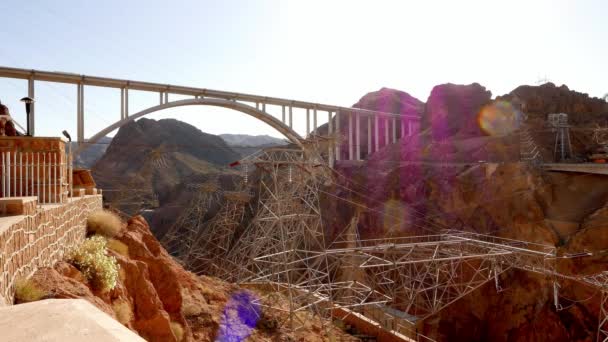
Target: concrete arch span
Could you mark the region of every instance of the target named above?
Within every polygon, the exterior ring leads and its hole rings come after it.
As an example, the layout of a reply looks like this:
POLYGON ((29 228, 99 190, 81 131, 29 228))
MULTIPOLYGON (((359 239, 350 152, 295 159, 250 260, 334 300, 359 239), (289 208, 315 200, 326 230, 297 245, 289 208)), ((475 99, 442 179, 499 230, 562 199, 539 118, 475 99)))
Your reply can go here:
MULTIPOLYGON (((178 107, 196 105, 201 105, 227 108, 247 114, 267 124, 278 131, 290 141, 300 147, 302 147, 302 138, 292 129, 278 119, 267 113, 256 108, 239 102, 221 99, 201 98, 189 99, 174 101, 151 107, 129 116, 127 118, 120 120, 100 131, 87 140, 87 143, 92 144, 97 143, 101 138, 128 123, 144 116, 161 110, 178 107)), ((85 148, 87 144, 83 144, 76 150, 75 155, 77 155, 85 148)))

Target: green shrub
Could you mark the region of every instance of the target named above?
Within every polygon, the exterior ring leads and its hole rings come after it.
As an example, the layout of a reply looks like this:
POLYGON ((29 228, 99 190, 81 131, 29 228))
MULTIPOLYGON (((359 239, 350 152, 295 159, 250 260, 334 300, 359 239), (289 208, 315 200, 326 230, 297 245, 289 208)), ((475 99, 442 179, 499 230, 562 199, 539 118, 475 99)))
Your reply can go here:
POLYGON ((15 298, 16 302, 22 303, 27 302, 37 301, 41 299, 47 295, 45 291, 39 288, 32 280, 26 279, 20 279, 15 282, 15 298))
POLYGON ((123 228, 123 224, 119 216, 111 211, 105 210, 99 210, 90 214, 87 220, 87 231, 92 234, 99 234, 110 238, 118 235, 123 228))
POLYGON ((68 261, 77 267, 84 275, 94 287, 103 291, 109 291, 115 287, 117 280, 119 268, 115 258, 107 255, 106 246, 108 241, 104 237, 97 235, 88 238, 80 245, 68 253, 68 261))

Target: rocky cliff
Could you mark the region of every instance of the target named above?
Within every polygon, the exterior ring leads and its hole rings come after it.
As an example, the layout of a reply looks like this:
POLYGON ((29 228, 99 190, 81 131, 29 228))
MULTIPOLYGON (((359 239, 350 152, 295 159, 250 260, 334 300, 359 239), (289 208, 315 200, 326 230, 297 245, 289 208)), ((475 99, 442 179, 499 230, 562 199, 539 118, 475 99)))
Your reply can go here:
MULTIPOLYGON (((480 85, 461 86, 448 84, 436 87, 427 101, 423 116, 424 130, 419 135, 402 140, 381 150, 360 166, 343 166, 337 170, 337 181, 328 191, 334 196, 324 196, 322 206, 327 214, 324 218, 329 230, 335 233, 358 216, 358 232, 362 238, 419 235, 437 233, 444 229, 457 229, 540 243, 556 247, 559 255, 571 255, 586 251, 594 254, 590 256, 560 259, 557 269, 566 274, 592 274, 608 269, 608 241, 605 237, 608 226, 608 184, 606 176, 579 174, 547 173, 518 162, 519 151, 517 131, 496 133, 484 129, 479 115, 489 106, 511 101, 509 110, 529 109, 532 127, 541 129, 546 113, 573 111, 573 123, 580 126, 600 123, 605 117, 605 103, 562 87, 547 85, 536 87, 521 87, 493 102, 489 93, 480 85), (439 166, 437 161, 450 162, 439 166)), ((577 282, 560 280, 559 311, 553 304, 553 282, 548 277, 517 270, 509 270, 501 275, 500 281, 503 291, 498 292, 491 282, 424 321, 423 333, 440 341, 595 341, 599 309, 599 292, 577 282)), ((547 144, 553 145, 549 136, 547 144)))
POLYGON ((36 285, 47 293, 49 298, 84 298, 149 341, 251 341, 326 341, 331 338, 326 334, 332 334, 334 339, 342 341, 354 341, 358 340, 333 327, 326 333, 319 320, 311 320, 309 331, 289 332, 277 323, 281 320, 280 313, 267 311, 255 302, 261 295, 253 290, 246 290, 210 277, 199 277, 185 270, 169 256, 152 234, 145 220, 139 216, 131 219, 121 234, 113 241, 114 248, 109 251, 118 261, 120 268, 118 284, 114 289, 106 293, 100 292, 91 288, 80 271, 69 264, 61 262, 50 268, 42 268, 35 273, 32 279, 36 285))
MULTIPOLYGON (((568 255, 585 251, 593 252, 595 256, 561 260, 557 267, 565 274, 593 274, 608 268, 608 241, 605 237, 608 226, 608 183, 604 176, 561 174, 548 174, 519 163, 505 163, 468 166, 409 165, 396 167, 377 166, 370 164, 356 169, 351 167, 337 171, 343 175, 330 191, 345 200, 338 200, 333 196, 323 197, 322 207, 327 209, 325 220, 332 231, 336 232, 357 216, 359 233, 362 238, 421 235, 438 233, 445 229, 457 229, 546 244, 558 248, 558 255, 568 255)), ((440 341, 591 341, 595 339, 599 311, 597 290, 571 281, 560 280, 560 302, 564 309, 558 311, 553 305, 553 284, 548 277, 511 269, 501 276, 500 281, 503 291, 498 292, 491 282, 449 306, 425 322, 424 333, 440 341)))

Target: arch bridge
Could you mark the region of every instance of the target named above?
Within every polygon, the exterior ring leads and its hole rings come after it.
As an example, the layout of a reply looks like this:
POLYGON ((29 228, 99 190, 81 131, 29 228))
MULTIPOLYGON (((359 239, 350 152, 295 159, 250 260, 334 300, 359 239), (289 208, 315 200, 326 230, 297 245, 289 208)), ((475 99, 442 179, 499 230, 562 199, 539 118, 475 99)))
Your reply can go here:
MULTIPOLYGON (((77 142, 82 143, 95 143, 101 138, 131 121, 161 110, 183 106, 200 105, 229 108, 251 116, 274 128, 294 144, 301 146, 302 139, 313 134, 339 137, 340 142, 329 148, 328 153, 330 164, 338 160, 362 160, 362 152, 368 155, 401 138, 415 133, 420 129, 419 116, 407 115, 294 100, 193 87, 154 83, 66 73, 4 67, 0 67, 0 77, 28 80, 28 96, 34 98, 36 81, 74 84, 76 89, 76 100, 77 142), (120 116, 116 122, 100 130, 87 139, 85 135, 86 114, 85 109, 85 86, 92 86, 120 90, 120 116), (159 93, 158 103, 136 113, 130 113, 129 94, 135 91, 159 93), (367 143, 362 145, 361 136, 361 121, 367 121, 367 143), (305 125, 294 124, 294 115, 305 115, 305 125), (179 100, 170 100, 170 95, 188 96, 192 98, 179 100), (327 122, 327 128, 319 130, 320 122, 327 122), (366 147, 367 151, 362 151, 362 147, 366 147)), ((35 106, 32 106, 29 120, 31 133, 35 133, 35 106)))

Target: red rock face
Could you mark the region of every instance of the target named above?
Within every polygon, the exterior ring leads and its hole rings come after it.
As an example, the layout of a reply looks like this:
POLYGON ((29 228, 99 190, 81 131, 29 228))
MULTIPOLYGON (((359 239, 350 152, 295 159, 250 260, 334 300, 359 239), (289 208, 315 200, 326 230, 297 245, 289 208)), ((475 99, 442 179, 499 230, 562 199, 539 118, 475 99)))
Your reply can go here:
POLYGON ((485 135, 479 127, 477 118, 483 106, 489 103, 491 99, 491 92, 486 90, 486 88, 476 83, 468 85, 458 85, 449 83, 434 87, 427 101, 425 113, 423 117, 423 128, 430 128, 433 140, 439 141, 447 139, 457 134, 461 137, 481 136, 485 135))
MULTIPOLYGON (((183 333, 181 341, 215 341, 220 331, 230 331, 228 318, 233 318, 226 308, 226 304, 238 293, 245 291, 235 285, 205 276, 197 276, 183 269, 161 246, 152 234, 147 223, 140 215, 129 220, 122 234, 115 239, 128 247, 128 252, 122 251, 123 254, 110 250, 120 265, 119 277, 116 287, 107 293, 103 293, 93 290, 87 283, 81 272, 71 265, 64 262, 57 263, 54 268, 42 268, 33 277, 36 284, 48 293, 50 298, 84 298, 149 341, 178 341, 178 336, 172 328, 179 324, 183 333)), ((282 327, 270 327, 258 324, 254 325, 249 332, 239 331, 253 341, 327 341, 329 337, 318 320, 310 320, 311 330, 292 333, 282 327)), ((338 341, 356 341, 356 339, 332 327, 332 332, 338 341)), ((262 311, 261 316, 267 321, 277 321, 282 313, 262 311)), ((253 291, 250 298, 260 295, 253 291)))
MULTIPOLYGON (((334 232, 345 225, 357 214, 361 238, 431 234, 440 232, 443 228, 462 229, 556 246, 560 255, 584 250, 599 251, 608 249, 608 239, 603 228, 608 228, 607 186, 605 180, 597 179, 591 183, 588 176, 563 175, 554 178, 519 163, 467 166, 409 165, 391 168, 374 160, 363 166, 337 170, 349 176, 348 182, 344 177, 331 191, 338 196, 363 206, 358 208, 345 201, 336 202, 335 197, 324 197, 322 206, 328 214, 325 220, 334 232), (573 221, 574 231, 558 231, 552 221, 573 221), (587 198, 594 198, 593 204, 587 198)), ((553 304, 553 286, 551 279, 529 272, 510 270, 499 278, 504 291, 498 293, 492 282, 485 285, 426 320, 423 333, 440 341, 595 341, 599 309, 599 296, 594 289, 572 282, 560 281, 560 303, 564 309, 558 311, 553 304)), ((592 274, 608 269, 608 255, 604 253, 594 257, 560 262, 557 267, 565 274, 592 274)))

